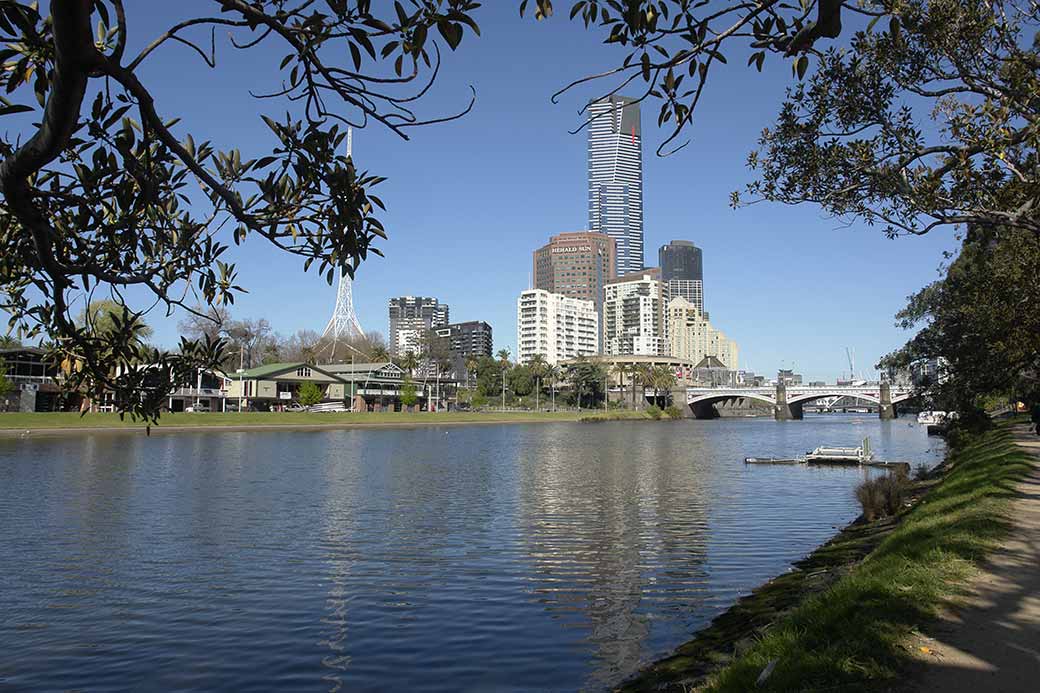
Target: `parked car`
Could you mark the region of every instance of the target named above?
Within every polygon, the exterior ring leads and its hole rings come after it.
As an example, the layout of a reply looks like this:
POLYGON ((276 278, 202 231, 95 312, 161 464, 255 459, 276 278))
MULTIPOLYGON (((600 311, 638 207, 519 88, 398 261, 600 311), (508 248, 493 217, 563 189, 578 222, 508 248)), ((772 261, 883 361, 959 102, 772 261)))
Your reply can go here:
POLYGON ((201 402, 196 405, 191 406, 187 406, 184 411, 187 413, 208 413, 211 411, 208 403, 201 402))
POLYGON ((297 402, 293 402, 286 406, 285 405, 284 411, 289 412, 303 412, 309 409, 297 402))

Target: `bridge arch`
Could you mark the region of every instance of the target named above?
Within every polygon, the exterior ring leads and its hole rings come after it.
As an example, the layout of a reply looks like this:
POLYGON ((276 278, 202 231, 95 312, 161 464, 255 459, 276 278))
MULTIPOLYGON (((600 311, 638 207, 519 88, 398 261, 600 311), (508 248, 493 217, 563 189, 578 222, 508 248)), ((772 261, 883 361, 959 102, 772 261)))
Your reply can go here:
POLYGON ((846 397, 861 400, 875 406, 880 406, 880 398, 873 395, 862 393, 832 392, 815 392, 811 393, 803 393, 788 395, 788 404, 805 404, 820 399, 831 397, 846 397))
POLYGON ((776 399, 757 393, 741 392, 737 393, 714 393, 695 396, 688 399, 688 403, 695 417, 699 419, 717 418, 718 413, 715 409, 715 405, 724 402, 737 399, 743 399, 752 400, 766 405, 772 410, 776 404, 776 399))

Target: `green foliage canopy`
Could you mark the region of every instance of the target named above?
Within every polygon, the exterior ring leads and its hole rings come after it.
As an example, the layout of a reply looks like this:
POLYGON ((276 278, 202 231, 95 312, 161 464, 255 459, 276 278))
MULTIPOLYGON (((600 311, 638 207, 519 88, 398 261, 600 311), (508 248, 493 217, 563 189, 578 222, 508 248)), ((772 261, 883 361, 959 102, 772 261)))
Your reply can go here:
POLYGON ((317 404, 322 401, 324 395, 319 385, 311 381, 305 381, 299 388, 297 396, 300 404, 304 406, 311 406, 317 404))
POLYGON ((400 392, 400 397, 402 404, 408 407, 411 407, 418 403, 418 397, 416 384, 410 378, 406 378, 402 384, 400 392))
MULTIPOLYGON (((454 51, 467 31, 478 32, 470 13, 480 5, 470 0, 427 0, 406 5, 365 0, 215 0, 179 4, 185 17, 155 37, 140 36, 125 13, 123 0, 55 0, 41 7, 38 2, 0 1, 0 52, 7 95, 0 102, 0 193, 0 306, 23 337, 44 335, 54 344, 54 360, 68 365, 66 384, 95 396, 109 391, 131 414, 155 419, 163 398, 136 398, 140 378, 121 366, 148 361, 171 389, 200 367, 213 367, 222 360, 220 339, 183 340, 175 353, 145 353, 130 329, 92 333, 75 323, 74 312, 96 289, 132 287, 166 310, 192 310, 185 300, 200 300, 205 307, 231 304, 240 290, 236 267, 224 258, 230 246, 256 238, 299 258, 304 269, 315 267, 330 284, 340 269, 351 275, 386 234, 377 216, 384 204, 371 190, 384 179, 358 168, 345 154, 346 126, 375 122, 407 139, 407 129, 429 122, 413 110, 440 66, 440 43, 454 51), (281 54, 280 72, 260 96, 270 140, 268 150, 250 154, 199 135, 199 124, 181 123, 175 105, 155 101, 147 67, 175 47, 193 52, 208 67, 217 69, 217 28, 235 50, 281 54), (136 55, 127 50, 130 45, 144 46, 136 55)), ((130 324, 143 314, 128 307, 119 320, 130 324)))
POLYGON ((2 359, 0 359, 0 397, 4 397, 14 390, 14 385, 7 376, 7 372, 6 365, 2 359))
POLYGON ((907 368, 917 360, 941 357, 947 360, 946 378, 928 385, 925 392, 941 407, 969 411, 975 407, 979 396, 995 394, 1040 398, 1040 237, 1030 231, 1021 230, 972 228, 958 257, 950 264, 943 278, 910 297, 907 307, 896 316, 902 328, 921 327, 919 333, 901 350, 885 358, 879 366, 907 368))

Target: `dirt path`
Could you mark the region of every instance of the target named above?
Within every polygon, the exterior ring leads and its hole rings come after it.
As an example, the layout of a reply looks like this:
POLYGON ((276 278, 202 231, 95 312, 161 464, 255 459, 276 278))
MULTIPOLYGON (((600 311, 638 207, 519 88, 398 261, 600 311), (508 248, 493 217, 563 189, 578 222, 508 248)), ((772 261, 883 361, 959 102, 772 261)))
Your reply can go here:
MULTIPOLYGON (((933 637, 921 639, 917 646, 931 651, 922 655, 927 659, 918 691, 951 693, 1030 692, 1040 691, 1040 463, 1018 487, 1013 509, 1014 528, 1004 545, 993 554, 972 586, 974 594, 970 603, 957 613, 951 613, 937 626, 931 629, 933 637)), ((1014 428, 1016 442, 1040 460, 1040 437, 1022 425, 1014 428)))

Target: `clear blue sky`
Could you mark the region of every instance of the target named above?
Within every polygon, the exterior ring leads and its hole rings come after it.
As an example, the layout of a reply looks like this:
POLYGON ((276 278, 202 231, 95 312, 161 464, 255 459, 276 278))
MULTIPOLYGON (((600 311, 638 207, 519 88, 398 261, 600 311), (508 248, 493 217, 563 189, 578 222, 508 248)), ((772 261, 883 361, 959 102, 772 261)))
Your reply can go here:
MULTIPOLYGON (((586 227, 585 136, 567 134, 582 121, 576 111, 596 90, 575 91, 554 106, 548 96, 570 78, 604 68, 617 54, 561 15, 543 23, 517 17, 517 2, 501 0, 478 10, 483 37, 467 34, 459 53, 447 56, 440 79, 421 107, 423 115, 443 115, 466 105, 471 83, 478 93, 474 112, 459 121, 416 130, 408 143, 376 125, 354 133, 357 165, 390 178, 378 191, 390 208, 384 219, 391 239, 381 245, 385 258, 373 257, 359 269, 354 300, 364 329, 387 332, 387 298, 405 294, 434 296, 450 305, 452 321, 480 319, 493 325, 496 348, 515 350, 515 299, 528 284, 532 252, 552 234, 586 227)), ((731 211, 728 196, 751 178, 743 163, 762 128, 770 125, 791 74, 788 64, 775 60, 762 75, 744 68, 745 60, 731 54, 728 67, 714 76, 692 132, 692 145, 664 160, 652 154, 663 133, 655 128, 656 108, 643 108, 646 263, 655 266, 658 246, 672 239, 690 239, 704 250, 705 302, 713 323, 741 345, 741 367, 772 375, 780 367, 793 367, 808 377, 831 380, 848 369, 844 347, 854 348, 859 370, 868 376, 876 359, 908 338, 892 324, 907 295, 936 278, 942 251, 957 247, 951 230, 924 237, 889 240, 879 231, 826 218, 815 208, 763 205, 731 211)), ((242 53, 229 47, 218 31, 218 70, 210 70, 186 48, 173 43, 149 60, 143 75, 165 117, 180 116, 195 137, 242 148, 244 156, 260 156, 271 141, 257 114, 263 110, 280 112, 285 106, 252 100, 247 89, 262 91, 278 84, 277 63, 285 51, 274 47, 242 53)), ((235 252, 241 283, 250 290, 233 307, 237 317, 266 317, 280 333, 323 328, 333 307, 335 291, 313 273, 303 274, 300 262, 255 238, 235 252)), ((145 43, 203 2, 155 3, 129 2, 131 49, 145 43)), ((172 346, 177 338, 176 318, 150 317, 159 343, 172 346)))

